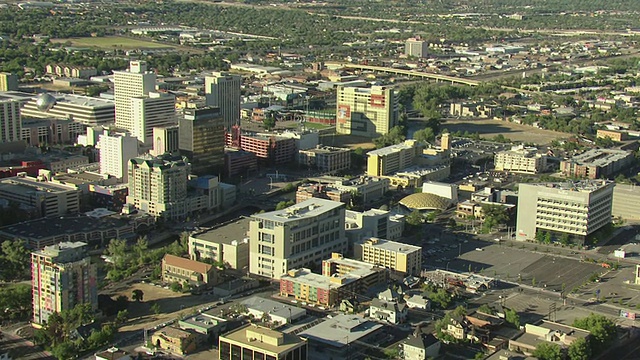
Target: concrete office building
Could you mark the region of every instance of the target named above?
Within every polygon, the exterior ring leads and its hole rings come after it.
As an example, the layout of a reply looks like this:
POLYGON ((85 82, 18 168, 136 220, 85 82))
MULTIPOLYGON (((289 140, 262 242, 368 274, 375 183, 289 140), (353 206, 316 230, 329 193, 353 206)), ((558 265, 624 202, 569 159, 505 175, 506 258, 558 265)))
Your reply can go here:
POLYGON ((370 137, 375 137, 385 134, 398 123, 398 100, 397 95, 391 87, 375 86, 369 88, 347 87, 337 87, 337 121, 336 132, 340 134, 346 134, 370 137))
POLYGON ((179 150, 179 129, 177 125, 167 125, 169 126, 155 127, 153 129, 153 148, 150 152, 150 154, 156 156, 160 156, 166 153, 173 153, 179 150))
POLYGON ((1 74, 0 72, 0 91, 17 91, 18 89, 18 76, 15 74, 2 72, 1 74))
POLYGON ((517 213, 516 236, 517 240, 534 240, 538 232, 549 232, 554 239, 567 233, 574 242, 581 244, 585 239, 589 235, 611 222, 613 191, 615 183, 604 180, 584 180, 575 182, 571 181, 561 183, 519 184, 518 209, 517 213))
POLYGON ((636 221, 640 220, 640 207, 637 205, 640 204, 640 187, 636 185, 623 184, 617 183, 613 191, 613 195, 612 214, 614 217, 623 219, 629 221, 636 221))
POLYGON ((21 140, 32 146, 36 146, 58 144, 65 144, 73 142, 84 133, 84 125, 67 119, 57 119, 53 118, 49 119, 21 118, 21 140))
POLYGON ((188 252, 191 259, 199 261, 206 259, 211 259, 218 262, 223 262, 228 265, 231 269, 239 270, 248 269, 249 263, 249 219, 244 218, 235 222, 216 228, 199 232, 192 233, 189 237, 188 242, 188 252))
POLYGON ((216 173, 220 173, 224 166, 224 153, 225 137, 224 120, 219 108, 211 107, 206 108, 194 109, 185 109, 183 116, 179 121, 180 144, 180 150, 190 161, 192 165, 192 171, 197 174, 216 173))
POLYGON ((100 156, 100 173, 112 176, 120 180, 124 183, 128 182, 128 166, 129 160, 138 156, 138 140, 125 132, 119 132, 105 129, 100 136, 96 146, 99 150, 100 156))
POLYGON ((423 146, 415 140, 406 140, 402 143, 367 152, 367 175, 372 176, 381 176, 390 175, 416 164, 416 159, 422 154, 423 146))
POLYGON ((284 333, 254 324, 251 324, 219 337, 219 360, 234 360, 242 358, 253 359, 276 360, 308 360, 308 348, 307 341, 295 335, 288 333, 284 333))
POLYGON ((632 163, 634 159, 633 153, 625 150, 607 149, 592 149, 573 157, 560 163, 560 170, 564 176, 592 179, 596 179, 607 178, 624 169, 632 163))
POLYGON ((21 140, 21 127, 20 102, 12 99, 2 99, 0 102, 0 142, 12 142, 21 140))
POLYGON ((23 173, 15 177, 0 179, 0 199, 2 199, 20 204, 23 208, 30 209, 35 217, 58 217, 70 213, 77 213, 79 210, 80 197, 81 191, 72 186, 51 183, 40 178, 27 177, 23 173))
POLYGON ((205 76, 205 94, 207 106, 215 107, 219 108, 223 118, 225 130, 230 130, 233 125, 239 125, 240 119, 240 108, 242 77, 238 75, 234 75, 226 72, 215 72, 210 76, 205 76))
POLYGON ((404 227, 405 220, 403 215, 399 215, 393 214, 387 211, 376 209, 370 209, 363 212, 348 210, 345 213, 345 218, 346 234, 350 242, 350 245, 364 238, 374 237, 392 240, 401 238, 404 227))
POLYGON ((405 55, 420 58, 426 57, 428 50, 428 42, 423 40, 419 37, 413 37, 415 38, 410 38, 406 40, 405 45, 405 55))
POLYGON ((495 170, 500 171, 508 171, 522 173, 536 174, 542 172, 546 169, 546 164, 547 156, 538 153, 536 148, 525 147, 522 145, 515 146, 510 150, 496 153, 494 158, 495 170))
MULTIPOLYGON (((145 96, 156 90, 156 74, 147 70, 147 65, 145 61, 131 61, 129 70, 123 71, 114 71, 114 88, 115 110, 115 122, 117 127, 125 129, 135 135, 135 120, 133 116, 132 98, 145 96)), ((144 141, 143 137, 140 141, 144 141)))
POLYGON ((319 267, 323 259, 327 258, 334 252, 346 253, 348 244, 345 234, 345 204, 323 199, 313 198, 292 206, 288 208, 265 213, 252 215, 250 225, 250 272, 256 275, 278 279, 290 269, 306 267, 319 267))
POLYGON ((327 146, 317 146, 316 148, 298 151, 298 163, 311 169, 315 169, 323 173, 334 173, 343 170, 348 170, 351 166, 351 149, 347 148, 342 148, 327 146))
POLYGON ((133 128, 127 130, 147 147, 151 147, 154 145, 153 140, 153 129, 156 127, 163 127, 177 125, 177 117, 175 111, 175 96, 164 93, 151 92, 143 96, 130 98, 131 114, 131 120, 133 123, 133 128))
POLYGON ((377 238, 362 239, 354 245, 354 255, 356 259, 372 264, 376 264, 397 272, 413 275, 419 275, 422 269, 422 251, 421 247, 377 238))
POLYGON ((71 309, 80 304, 90 304, 93 310, 97 310, 97 266, 92 263, 87 251, 87 244, 82 242, 65 242, 55 245, 47 246, 42 250, 32 253, 31 258, 33 305, 33 322, 37 324, 44 324, 52 313, 71 309))
POLYGON ((174 219, 183 217, 188 213, 186 200, 187 196, 187 181, 190 170, 190 165, 186 158, 164 156, 162 157, 143 157, 130 159, 128 165, 129 194, 127 198, 127 203, 142 211, 156 217, 164 217, 174 219))
POLYGON ((49 106, 43 108, 41 98, 45 95, 41 95, 37 98, 32 99, 25 103, 21 110, 22 117, 43 118, 48 119, 52 118, 61 119, 68 119, 86 126, 90 127, 112 125, 115 120, 115 101, 107 99, 91 97, 72 94, 57 93, 53 94, 45 94, 53 97, 56 101, 49 106))

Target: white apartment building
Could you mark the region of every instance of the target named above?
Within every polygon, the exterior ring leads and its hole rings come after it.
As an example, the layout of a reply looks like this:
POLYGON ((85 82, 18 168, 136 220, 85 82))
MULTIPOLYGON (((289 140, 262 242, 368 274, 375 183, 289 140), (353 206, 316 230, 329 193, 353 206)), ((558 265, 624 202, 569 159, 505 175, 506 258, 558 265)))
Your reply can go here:
MULTIPOLYGON (((128 166, 129 160, 138 156, 138 140, 125 132, 110 131, 105 129, 99 137, 98 143, 96 147, 99 149, 100 159, 100 173, 112 176, 118 178, 125 184, 128 180, 128 166)), ((87 137, 90 136, 88 131, 87 137)))
POLYGON ((515 146, 510 150, 496 153, 494 158, 495 170, 500 171, 510 171, 514 172, 535 174, 545 171, 547 156, 538 153, 536 148, 527 147, 521 146, 515 146))
POLYGON ((4 100, 0 100, 0 142, 6 142, 21 141, 21 128, 20 105, 19 101, 8 99, 4 100))
POLYGON ((131 204, 137 209, 156 217, 164 217, 174 219, 184 217, 188 212, 187 201, 187 182, 190 171, 190 165, 186 158, 172 157, 167 156, 163 157, 142 157, 130 159, 128 165, 129 194, 127 198, 127 204, 131 204))
POLYGON ((292 269, 307 267, 319 269, 323 259, 329 258, 333 252, 346 253, 348 244, 345 234, 345 203, 316 198, 312 198, 285 209, 252 215, 250 225, 250 273, 257 275, 277 279, 292 269))
POLYGON ((242 77, 238 75, 234 75, 226 72, 215 72, 210 76, 205 76, 205 88, 206 106, 219 107, 224 121, 225 130, 230 130, 233 125, 239 124, 240 118, 240 107, 241 93, 242 77))
POLYGON ((406 274, 419 275, 422 269, 422 251, 421 247, 387 240, 378 238, 369 238, 362 240, 355 244, 354 249, 354 257, 358 260, 365 262, 382 266, 392 270, 406 274))
POLYGON ((428 42, 420 39, 419 37, 415 38, 410 38, 406 40, 405 45, 405 55, 420 58, 426 57, 428 50, 428 42))
POLYGON ((583 181, 556 183, 519 184, 519 191, 517 213, 516 236, 517 240, 534 240, 539 231, 551 233, 552 239, 567 233, 573 241, 579 244, 589 235, 611 222, 614 182, 605 180, 583 180, 583 181))
POLYGON ((388 133, 390 129, 396 125, 398 120, 398 109, 399 101, 397 95, 391 87, 373 86, 370 88, 348 87, 339 86, 337 89, 337 119, 336 132, 342 134, 348 134, 361 136, 374 137, 388 133))

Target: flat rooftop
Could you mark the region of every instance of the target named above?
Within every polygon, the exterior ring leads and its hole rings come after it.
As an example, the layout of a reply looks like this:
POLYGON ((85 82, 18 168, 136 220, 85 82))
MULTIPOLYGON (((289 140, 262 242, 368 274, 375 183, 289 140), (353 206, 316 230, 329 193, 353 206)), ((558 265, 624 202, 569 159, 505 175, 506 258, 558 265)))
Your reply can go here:
POLYGON ((249 345, 253 347, 259 348, 272 353, 282 353, 298 347, 304 342, 300 337, 290 334, 283 333, 256 325, 249 325, 232 332, 228 333, 220 337, 220 339, 227 339, 237 343, 249 345), (268 340, 282 338, 282 341, 277 345, 272 341, 268 340), (258 339, 253 335, 261 335, 258 339))
POLYGON ((555 189, 569 191, 587 192, 591 192, 607 186, 613 184, 613 182, 608 180, 588 180, 572 181, 571 180, 564 182, 542 183, 527 184, 523 183, 519 184, 519 186, 533 186, 537 187, 555 189))
POLYGON ((630 152, 624 150, 608 149, 592 149, 581 154, 573 157, 566 161, 580 165, 587 166, 596 166, 601 167, 606 166, 613 162, 619 161, 631 156, 630 152))
POLYGON ((305 330, 299 334, 300 337, 305 338, 311 341, 316 341, 334 347, 343 347, 368 335, 383 328, 383 325, 369 320, 361 316, 357 315, 340 314, 324 321, 317 325, 305 330))
POLYGON ((207 329, 207 330, 212 329, 226 321, 222 319, 205 313, 201 313, 189 318, 179 321, 179 325, 182 323, 186 323, 186 324, 202 328, 207 329))
POLYGON ((0 191, 8 193, 20 194, 24 196, 29 195, 37 191, 42 192, 48 192, 52 193, 72 191, 76 191, 75 188, 65 185, 57 184, 49 182, 42 182, 38 181, 34 178, 28 177, 11 177, 11 178, 0 179, 0 191))
POLYGON ((247 308, 277 316, 294 319, 305 315, 307 310, 276 301, 256 296, 254 296, 243 301, 242 302, 247 308))
POLYGON ((364 244, 369 245, 375 248, 404 254, 409 254, 417 251, 421 251, 421 247, 402 243, 392 241, 384 239, 376 238, 371 238, 362 240, 357 244, 364 244))
POLYGON ((299 150, 302 152, 310 152, 318 154, 325 154, 334 153, 345 152, 349 152, 352 150, 348 148, 343 148, 328 146, 320 146, 322 147, 311 148, 313 149, 299 150))
POLYGON ((285 209, 259 214, 252 215, 252 219, 257 219, 268 220, 278 222, 289 222, 307 218, 312 218, 323 214, 335 209, 338 209, 344 207, 344 203, 318 198, 312 198, 299 203, 285 209))
POLYGON ((75 185, 80 185, 93 183, 101 180, 105 180, 105 175, 93 173, 83 172, 81 173, 61 173, 57 174, 53 177, 55 181, 57 181, 63 184, 67 183, 75 185))
POLYGON ((382 148, 375 150, 370 151, 366 154, 369 156, 374 155, 380 156, 384 156, 399 152, 403 150, 413 149, 415 147, 415 143, 410 141, 411 142, 405 142, 398 144, 392 145, 382 148))
POLYGON ((36 97, 36 94, 27 93, 23 92, 15 91, 7 91, 5 92, 0 92, 0 101, 11 100, 22 101, 24 102, 36 97))
POLYGON ((250 218, 241 218, 217 227, 200 232, 194 233, 189 237, 199 240, 213 243, 230 244, 234 241, 241 243, 248 237, 250 218))
POLYGON ((94 107, 115 107, 115 101, 109 99, 92 97, 70 94, 57 93, 52 95, 57 99, 57 104, 63 103, 67 103, 73 105, 79 106, 94 107))
POLYGON ((87 243, 81 242, 62 242, 57 244, 48 246, 41 250, 34 252, 35 254, 44 255, 58 254, 61 251, 76 249, 81 249, 87 246, 87 243))

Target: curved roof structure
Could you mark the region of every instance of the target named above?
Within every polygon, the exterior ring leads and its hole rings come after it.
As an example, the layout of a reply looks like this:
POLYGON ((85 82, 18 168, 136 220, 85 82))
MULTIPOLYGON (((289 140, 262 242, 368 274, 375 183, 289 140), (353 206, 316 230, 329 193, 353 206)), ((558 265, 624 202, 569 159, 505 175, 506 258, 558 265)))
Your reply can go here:
POLYGON ((450 204, 450 200, 444 197, 439 196, 431 193, 415 193, 402 198, 399 203, 410 209, 419 210, 444 210, 448 208, 450 204))

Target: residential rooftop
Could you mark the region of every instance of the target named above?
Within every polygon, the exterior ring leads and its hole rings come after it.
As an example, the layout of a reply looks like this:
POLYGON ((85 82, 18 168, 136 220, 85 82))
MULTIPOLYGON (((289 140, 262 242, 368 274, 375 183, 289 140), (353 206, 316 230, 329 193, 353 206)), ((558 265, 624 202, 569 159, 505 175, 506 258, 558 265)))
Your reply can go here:
POLYGON ((312 218, 342 207, 344 207, 344 203, 318 198, 312 198, 289 207, 285 209, 259 214, 252 215, 253 219, 269 220, 279 222, 289 222, 296 221, 307 218, 312 218))
POLYGON ((373 237, 372 238, 364 239, 359 242, 360 244, 367 245, 380 249, 398 253, 409 254, 421 250, 421 247, 402 243, 392 241, 373 237))
POLYGON ((383 325, 369 320, 359 315, 340 314, 324 321, 317 325, 303 331, 298 335, 304 338, 326 344, 333 347, 341 347, 346 346, 374 332, 383 328, 383 325))

